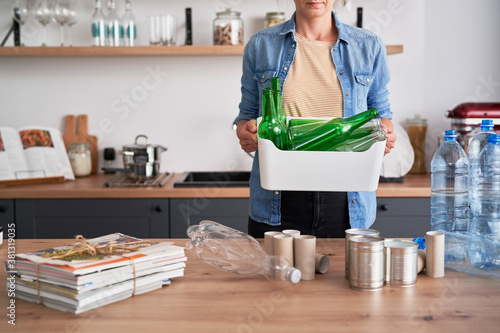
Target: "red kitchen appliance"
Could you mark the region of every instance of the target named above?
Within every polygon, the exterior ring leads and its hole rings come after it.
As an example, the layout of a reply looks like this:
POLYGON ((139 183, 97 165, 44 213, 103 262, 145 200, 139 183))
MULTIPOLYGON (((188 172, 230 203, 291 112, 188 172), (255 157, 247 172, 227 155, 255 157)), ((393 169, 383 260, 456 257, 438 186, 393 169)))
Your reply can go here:
POLYGON ((467 152, 468 145, 475 134, 480 130, 480 126, 483 119, 492 119, 494 124, 494 130, 500 134, 500 103, 489 102, 485 103, 480 103, 466 102, 458 105, 453 109, 446 112, 446 117, 451 119, 451 129, 457 131, 457 140, 464 148, 467 152))

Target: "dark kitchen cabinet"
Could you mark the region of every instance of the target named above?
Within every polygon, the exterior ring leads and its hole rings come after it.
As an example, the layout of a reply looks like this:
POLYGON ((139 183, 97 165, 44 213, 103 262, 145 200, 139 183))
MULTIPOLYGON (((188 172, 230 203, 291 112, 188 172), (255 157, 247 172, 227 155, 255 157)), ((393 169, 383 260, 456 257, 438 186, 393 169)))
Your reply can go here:
POLYGON ((190 225, 197 224, 203 220, 209 220, 223 224, 246 233, 248 232, 248 222, 249 198, 184 198, 182 199, 170 199, 170 234, 172 238, 187 238, 186 230, 190 225))
MULTIPOLYGON (((15 222, 14 200, 6 199, 0 199, 0 227, 3 227, 3 238, 8 238, 9 230, 14 228, 8 228, 9 224, 12 227, 15 222)), ((11 235, 14 236, 14 234, 11 235)))
POLYGON ((425 236, 425 233, 430 230, 430 197, 420 198, 384 198, 377 198, 377 216, 375 222, 370 228, 375 229, 380 231, 382 237, 393 238, 412 238, 425 236))
POLYGON ((92 238, 115 232, 120 232, 132 236, 142 238, 169 238, 169 210, 168 199, 22 199, 15 201, 17 232, 18 238, 72 238, 79 234, 87 238, 92 238))

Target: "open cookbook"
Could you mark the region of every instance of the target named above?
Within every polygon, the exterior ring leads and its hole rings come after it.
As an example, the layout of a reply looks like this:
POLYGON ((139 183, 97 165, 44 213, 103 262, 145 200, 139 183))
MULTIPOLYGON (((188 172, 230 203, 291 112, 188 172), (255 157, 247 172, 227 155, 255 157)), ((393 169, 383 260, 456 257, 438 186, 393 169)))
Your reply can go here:
POLYGON ((67 180, 75 180, 61 132, 54 128, 34 126, 27 126, 16 130, 10 127, 0 127, 0 180, 5 180, 35 178, 62 176, 67 180))

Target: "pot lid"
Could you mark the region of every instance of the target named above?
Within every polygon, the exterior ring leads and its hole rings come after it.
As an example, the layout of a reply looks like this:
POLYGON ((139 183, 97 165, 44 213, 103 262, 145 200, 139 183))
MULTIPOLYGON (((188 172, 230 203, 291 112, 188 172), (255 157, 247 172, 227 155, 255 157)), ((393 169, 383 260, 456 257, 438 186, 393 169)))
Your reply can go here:
POLYGON ((150 147, 155 148, 159 147, 160 148, 164 148, 165 150, 167 149, 159 145, 152 145, 146 135, 139 135, 137 136, 136 136, 134 144, 129 145, 125 145, 124 144, 123 149, 146 149, 150 147), (145 143, 138 143, 138 141, 140 138, 144 138, 145 139, 145 143))

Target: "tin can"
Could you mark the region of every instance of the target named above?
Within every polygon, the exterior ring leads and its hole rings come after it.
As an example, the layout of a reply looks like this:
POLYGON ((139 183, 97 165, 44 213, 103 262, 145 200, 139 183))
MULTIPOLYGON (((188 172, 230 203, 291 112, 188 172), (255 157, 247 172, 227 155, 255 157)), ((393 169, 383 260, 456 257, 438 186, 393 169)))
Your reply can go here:
POLYGON ((355 228, 353 229, 347 229, 345 232, 345 278, 349 280, 349 261, 350 255, 349 242, 349 238, 356 235, 365 235, 378 236, 380 235, 380 231, 372 229, 355 228))
POLYGON ((418 245, 416 242, 400 240, 386 240, 384 245, 385 267, 385 285, 397 287, 408 287, 415 286, 417 282, 417 271, 418 249, 418 245))
POLYGON ((382 289, 384 285, 384 281, 385 277, 384 272, 384 238, 377 236, 353 236, 349 239, 350 247, 350 268, 349 285, 352 289, 364 291, 373 291, 382 289))

